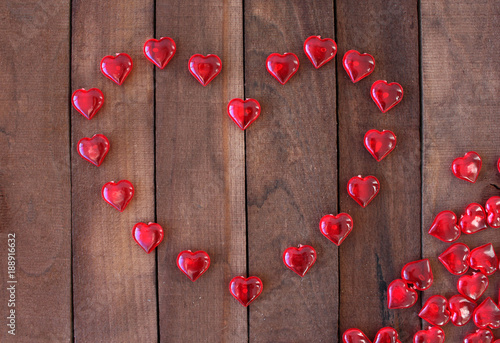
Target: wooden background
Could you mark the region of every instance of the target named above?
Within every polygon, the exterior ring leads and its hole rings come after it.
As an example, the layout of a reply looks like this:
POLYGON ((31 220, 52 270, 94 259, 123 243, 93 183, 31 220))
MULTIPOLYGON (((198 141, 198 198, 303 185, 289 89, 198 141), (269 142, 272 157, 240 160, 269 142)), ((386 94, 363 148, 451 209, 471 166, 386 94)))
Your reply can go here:
MULTIPOLYGON (((495 165, 500 154, 499 115, 500 97, 500 2, 493 0, 319 0, 315 1, 219 0, 16 0, 0 1, 0 267, 0 318, 7 317, 7 234, 17 234, 17 336, 7 334, 6 319, 0 319, 0 342, 340 342, 343 331, 355 326, 372 338, 380 327, 394 326, 403 342, 410 342, 415 331, 428 326, 417 317, 422 301, 434 294, 454 295, 456 279, 436 259, 447 246, 426 233, 436 213, 447 208, 460 214, 469 202, 481 202, 499 193, 500 177, 495 165), (403 264, 423 257, 430 258, 436 281, 412 309, 387 310, 386 285, 399 276, 403 264), (315 71, 302 51, 303 41, 311 34, 334 38, 339 46, 336 60, 315 71), (326 213, 348 212, 354 219, 354 230, 339 249, 318 231, 318 220, 326 213), (303 280, 287 269, 280 258, 284 248, 309 243, 317 249, 318 261, 303 280), (243 133, 226 115, 227 102, 234 97, 253 97, 262 104, 262 116, 243 133), (204 89, 188 72, 187 61, 194 53, 217 53, 223 61, 222 73, 204 89), (208 272, 194 284, 177 269, 174 258, 182 249, 207 250, 213 262, 208 272), (265 58, 272 52, 295 52, 302 63, 297 74, 283 87, 265 71, 265 58), (370 84, 379 79, 402 83, 405 93, 402 103, 383 115, 369 97, 370 84), (352 48, 375 55, 376 72, 354 85, 341 67, 342 55, 352 48), (260 276, 265 290, 249 308, 242 307, 227 291, 230 278, 244 274, 260 276), (125 51, 134 59, 134 69, 122 87, 115 85, 99 72, 99 61, 103 56, 125 51), (378 164, 361 144, 368 129, 392 129, 398 137, 397 149, 378 164), (146 39, 172 36, 179 50, 165 70, 155 69, 141 53, 146 39), (347 179, 358 174, 378 176, 382 191, 364 210, 346 194, 347 179), (101 200, 100 190, 105 181, 127 179, 136 186, 136 196, 122 214, 101 200), (166 229, 166 237, 155 253, 147 255, 132 241, 131 228, 138 221, 156 221, 166 229), (99 169, 77 156, 76 141, 100 132, 109 137, 112 149, 99 169), (75 89, 97 87, 105 93, 105 105, 94 119, 88 121, 71 107, 70 96, 75 89), (473 149, 483 157, 483 169, 475 185, 454 178, 450 171, 451 160, 473 149)), ((500 253, 500 230, 489 230, 459 239, 473 248, 491 241, 500 253)), ((474 331, 473 323, 461 328, 446 325, 447 342, 460 342, 466 333, 474 331)), ((490 279, 488 294, 498 301, 499 273, 490 279)))

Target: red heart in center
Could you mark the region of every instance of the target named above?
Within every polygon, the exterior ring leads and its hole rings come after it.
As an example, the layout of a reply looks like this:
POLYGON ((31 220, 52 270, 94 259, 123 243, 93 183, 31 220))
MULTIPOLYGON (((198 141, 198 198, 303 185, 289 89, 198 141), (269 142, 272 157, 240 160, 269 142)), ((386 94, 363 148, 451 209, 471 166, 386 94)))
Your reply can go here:
POLYGON ((316 69, 320 68, 322 66, 335 57, 337 50, 337 46, 334 40, 329 38, 325 38, 323 39, 319 36, 309 36, 304 43, 304 52, 316 69))
POLYGON ((232 295, 236 299, 245 307, 249 305, 253 301, 261 294, 263 289, 263 285, 261 279, 257 277, 253 276, 248 278, 242 276, 238 276, 233 278, 230 282, 229 288, 232 295))
POLYGON ((417 290, 423 291, 427 289, 432 285, 433 281, 433 276, 430 263, 428 259, 424 259, 422 260, 414 261, 406 264, 403 268, 401 274, 402 279, 408 282, 413 284, 417 290))
POLYGON ((471 151, 466 153, 463 157, 456 158, 452 163, 452 171, 455 176, 460 179, 475 183, 479 174, 482 165, 482 161, 479 155, 475 152, 471 151))
POLYGON ((280 83, 284 85, 297 71, 299 67, 299 62, 298 58, 295 54, 291 53, 286 53, 282 55, 276 53, 272 53, 266 60, 266 67, 269 73, 275 77, 280 83))
POLYGON ((398 83, 394 82, 389 84, 384 80, 378 80, 372 85, 370 93, 373 100, 381 111, 385 113, 398 104, 402 100, 403 96, 403 90, 402 86, 398 83))
POLYGON ((105 201, 121 212, 123 212, 132 198, 134 194, 134 188, 132 184, 127 180, 122 180, 116 183, 112 181, 105 184, 102 189, 102 196, 105 201))
POLYGON ((199 54, 194 54, 189 60, 188 64, 190 73, 204 86, 206 86, 221 72, 222 64, 221 60, 217 55, 211 54, 206 56, 199 54))
POLYGON ((433 326, 435 327, 431 327, 427 330, 421 330, 416 333, 413 338, 413 343, 441 343, 445 342, 445 334, 444 332, 441 328, 433 326))
POLYGON ((380 184, 377 178, 373 176, 368 176, 364 178, 360 176, 355 176, 348 181, 348 185, 347 189, 350 196, 360 205, 364 208, 369 204, 378 193, 380 189, 380 184))
POLYGON ((419 313, 419 317, 425 320, 433 325, 441 326, 447 323, 450 319, 450 313, 448 309, 448 302, 446 298, 440 295, 434 295, 428 299, 419 313))
MULTIPOLYGON (((489 343, 493 342, 494 337, 492 332, 490 330, 486 329, 480 329, 475 332, 468 335, 464 338, 463 343, 489 343)), ((494 342, 496 343, 498 340, 494 342)))
POLYGON ((489 284, 488 277, 481 273, 475 273, 471 276, 467 275, 463 276, 458 280, 457 284, 457 288, 459 293, 473 301, 475 301, 481 297, 486 290, 489 284))
POLYGON ((472 234, 478 232, 487 228, 486 221, 486 214, 484 208, 480 205, 476 203, 471 203, 466 207, 466 211, 461 217, 459 223, 462 232, 466 234, 472 234))
POLYGON ((104 98, 103 94, 98 88, 92 88, 88 90, 83 89, 79 89, 75 91, 72 95, 72 103, 75 109, 88 119, 92 119, 102 106, 104 102, 104 98))
POLYGON ((101 134, 97 134, 90 138, 85 137, 80 139, 77 145, 77 150, 80 156, 86 160, 99 167, 107 154, 109 150, 109 142, 106 136, 101 134))
POLYGON ((388 307, 390 309, 397 309, 408 308, 412 306, 416 303, 418 297, 416 291, 408 287, 407 283, 401 279, 395 279, 388 287, 387 295, 388 307))
POLYGON ((124 82, 126 78, 132 69, 133 64, 131 58, 128 54, 124 53, 119 53, 114 56, 105 56, 101 61, 101 65, 100 65, 102 73, 108 78, 120 86, 124 82))
POLYGON ((342 243, 352 230, 353 228, 353 219, 349 214, 345 213, 341 213, 335 216, 330 214, 322 217, 319 224, 320 230, 324 236, 338 246, 342 243))
POLYGON ((316 252, 314 248, 308 245, 299 245, 298 248, 294 247, 290 247, 285 250, 283 256, 283 261, 287 267, 302 277, 306 274, 316 261, 316 252))
POLYGON ((180 270, 190 279, 194 282, 196 280, 204 273, 206 272, 210 265, 210 258, 208 254, 204 251, 200 251, 192 252, 189 249, 184 251, 180 252, 177 258, 177 265, 180 270))
POLYGON ((477 327, 484 328, 488 327, 492 329, 496 329, 500 328, 500 309, 496 303, 489 297, 483 301, 475 310, 473 315, 474 321, 477 327))
POLYGON ((158 224, 150 222, 147 224, 141 222, 136 224, 133 228, 132 233, 134 239, 139 246, 148 254, 156 248, 160 244, 163 239, 164 235, 163 228, 158 224))
POLYGON ((378 331, 375 337, 374 343, 400 343, 402 342, 398 339, 399 337, 397 332, 394 328, 390 327, 384 327, 378 331))
POLYGON ((455 275, 462 275, 468 270, 469 266, 469 260, 470 250, 466 244, 460 243, 455 243, 447 249, 438 257, 441 262, 446 268, 450 272, 455 275))
POLYGON ((449 211, 441 211, 435 218, 428 232, 431 235, 445 242, 453 242, 459 238, 461 233, 460 229, 457 225, 457 217, 453 212, 449 211))
POLYGON ((254 99, 248 99, 243 101, 242 99, 237 98, 233 99, 229 102, 227 112, 231 119, 237 124, 240 129, 244 130, 252 123, 257 119, 260 114, 261 109, 258 101, 254 99))
POLYGON ((485 207, 487 214, 487 221, 489 226, 493 228, 500 228, 500 197, 498 196, 493 196, 488 199, 486 203, 485 207))
POLYGON ((484 274, 488 276, 494 273, 498 268, 499 261, 496 255, 492 244, 490 243, 481 246, 476 248, 471 251, 469 258, 469 264, 472 269, 479 270, 484 274))
POLYGON ((473 312, 476 304, 465 297, 461 295, 453 295, 448 301, 448 308, 451 314, 451 320, 455 326, 462 326, 468 323, 472 318, 473 312))
POLYGON ((159 40, 155 39, 150 39, 145 42, 144 46, 143 51, 147 59, 153 63, 161 69, 165 67, 174 55, 176 51, 176 45, 173 39, 167 37, 163 37, 159 40))
POLYGON ((396 138, 395 134, 391 131, 387 130, 383 130, 382 132, 372 129, 367 132, 364 137, 364 146, 369 152, 377 161, 381 161, 385 157, 396 147, 396 138))
POLYGON ((368 54, 361 54, 355 50, 348 50, 344 55, 342 62, 344 68, 353 83, 357 82, 371 74, 374 70, 375 66, 375 61, 372 55, 368 54))

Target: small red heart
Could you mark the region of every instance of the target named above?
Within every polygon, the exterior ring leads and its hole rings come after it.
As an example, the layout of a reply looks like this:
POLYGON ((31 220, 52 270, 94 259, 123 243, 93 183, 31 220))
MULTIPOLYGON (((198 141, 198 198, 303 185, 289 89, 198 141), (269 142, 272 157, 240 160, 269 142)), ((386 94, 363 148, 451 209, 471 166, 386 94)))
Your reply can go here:
POLYGON ((451 273, 455 275, 461 275, 467 272, 469 266, 469 262, 470 250, 466 244, 460 243, 455 243, 443 252, 438 258, 441 262, 446 268, 451 273))
POLYGON ((352 328, 354 329, 349 329, 344 332, 343 337, 343 343, 371 343, 371 342, 367 337, 361 330, 352 328))
POLYGON ((163 239, 164 235, 163 228, 158 224, 150 222, 147 224, 141 222, 134 225, 132 232, 133 237, 137 244, 148 254, 156 248, 160 244, 163 239))
POLYGON ((449 211, 441 211, 435 218, 428 233, 444 242, 448 243, 457 240, 460 236, 461 232, 459 227, 457 224, 457 217, 453 212, 449 211))
POLYGON ((493 196, 488 199, 486 203, 485 207, 487 214, 487 221, 489 226, 493 228, 500 228, 500 197, 498 196, 493 196))
POLYGON ((384 80, 379 80, 374 82, 371 88, 370 93, 373 100, 381 111, 385 113, 398 104, 402 100, 403 96, 403 88, 399 83, 393 82, 389 84, 384 80))
POLYGON ((330 214, 322 217, 320 221, 319 227, 322 234, 331 241, 338 246, 343 242, 353 229, 353 219, 349 214, 345 213, 341 213, 335 216, 330 214))
POLYGON ((92 119, 102 106, 104 102, 104 98, 103 94, 98 88, 92 88, 88 90, 83 89, 79 89, 75 91, 72 95, 72 104, 75 109, 89 120, 92 119))
POLYGON ((291 53, 286 53, 282 55, 275 53, 271 53, 266 60, 266 67, 269 73, 279 81, 283 86, 298 70, 299 66, 299 62, 298 58, 295 54, 291 53))
POLYGON ((409 288, 405 281, 401 279, 395 279, 388 287, 387 295, 388 305, 388 309, 399 309, 408 308, 414 305, 418 298, 417 292, 413 289, 409 288))
POLYGON ((434 295, 428 299, 419 313, 419 317, 425 320, 433 325, 440 326, 445 325, 450 319, 450 313, 448 309, 448 302, 446 298, 440 295, 434 295))
POLYGON ((77 146, 77 150, 80 156, 86 160, 99 167, 102 163, 109 150, 110 145, 107 137, 101 134, 97 134, 90 138, 84 137, 78 141, 77 146))
POLYGON ((244 100, 237 98, 231 100, 228 105, 227 112, 231 119, 237 124, 240 129, 244 130, 258 118, 260 114, 261 110, 260 105, 258 101, 254 99, 248 99, 244 100))
POLYGON ((480 205, 476 203, 472 203, 467 206, 464 214, 462 214, 459 223, 460 228, 462 233, 468 234, 472 234, 483 230, 487 228, 486 221, 486 214, 484 208, 480 205))
POLYGON ((465 337, 463 343, 490 343, 494 340, 493 334, 490 330, 486 329, 480 329, 475 332, 470 334, 465 337))
POLYGON ((416 333, 415 334, 413 338, 413 343, 441 343, 445 342, 445 334, 443 330, 441 328, 434 326, 435 327, 431 327, 427 330, 421 330, 416 333))
POLYGON ((364 146, 373 157, 378 161, 380 161, 388 155, 396 146, 396 138, 395 134, 391 131, 387 130, 383 130, 382 132, 372 129, 367 132, 364 137, 364 146))
POLYGON ((500 328, 500 309, 496 303, 488 296, 480 305, 478 305, 474 312, 473 317, 475 325, 480 328, 484 328, 488 327, 491 329, 496 329, 500 328))
POLYGON ((125 53, 119 53, 114 56, 105 56, 101 61, 100 67, 103 74, 108 78, 117 84, 121 86, 132 69, 133 65, 131 57, 125 53))
POLYGON ((221 60, 217 55, 211 54, 206 56, 199 54, 194 54, 189 60, 188 65, 190 73, 204 86, 206 86, 221 72, 222 64, 221 60))
POLYGON ((378 331, 375 338, 374 343, 401 343, 397 332, 394 328, 390 327, 384 327, 378 331))
POLYGON ((500 173, 500 157, 497 162, 497 169, 500 173))
POLYGON ((377 178, 373 176, 368 176, 364 178, 360 176, 355 176, 348 181, 348 185, 347 189, 350 196, 360 205, 364 208, 369 204, 378 193, 380 189, 380 184, 377 178))
POLYGON ((462 326, 468 323, 472 318, 473 312, 476 306, 476 304, 465 297, 461 295, 453 295, 448 301, 448 308, 450 312, 451 316, 451 320, 455 326, 462 326))
POLYGON ((460 179, 475 183, 478 177, 479 173, 481 169, 482 163, 481 157, 475 152, 471 151, 466 153, 463 157, 456 158, 452 163, 452 171, 455 176, 460 179))
POLYGON ((403 268, 401 274, 401 278, 407 282, 413 284, 416 289, 422 291, 426 290, 432 285, 433 281, 433 274, 431 268, 430 261, 427 259, 421 259, 423 260, 414 261, 406 264, 403 268))
POLYGON ((300 276, 303 277, 314 264, 316 260, 316 252, 314 248, 308 245, 299 245, 298 248, 294 247, 290 247, 285 250, 283 256, 283 261, 287 267, 293 271, 300 276))
POLYGON ((253 276, 248 278, 242 276, 238 276, 233 278, 230 282, 230 291, 234 298, 238 300, 242 305, 246 307, 252 302, 261 294, 263 289, 263 285, 261 279, 257 277, 253 276))
POLYGON ((342 63, 345 70, 353 83, 357 82, 371 74, 374 70, 375 66, 375 60, 373 56, 367 53, 361 54, 355 50, 348 50, 344 55, 342 63))
POLYGON ((471 268, 481 271, 484 274, 488 276, 494 273, 498 268, 499 261, 496 255, 492 244, 490 243, 476 248, 471 251, 469 259, 469 264, 471 268))
POLYGON ((210 258, 208 254, 204 251, 200 251, 192 252, 190 250, 186 250, 179 253, 177 257, 177 265, 180 270, 190 279, 194 282, 204 273, 206 272, 210 265, 210 258))
POLYGON ((317 70, 319 68, 334 58, 337 52, 337 46, 334 40, 330 38, 325 38, 323 39, 319 36, 309 36, 304 43, 304 51, 306 55, 317 70))
POLYGON ((176 51, 176 45, 173 39, 167 37, 163 37, 159 40, 155 39, 150 39, 145 42, 143 50, 144 54, 148 60, 154 64, 161 69, 165 67, 174 55, 176 51))
POLYGON ((105 184, 102 189, 102 196, 105 201, 121 212, 123 212, 132 198, 134 194, 134 188, 131 182, 127 180, 122 180, 116 183, 112 181, 105 184))
POLYGON ((480 273, 475 273, 471 276, 467 275, 463 276, 458 280, 457 285, 458 292, 469 299, 475 301, 481 297, 484 293, 488 287, 489 283, 488 277, 483 274, 479 272, 480 273))

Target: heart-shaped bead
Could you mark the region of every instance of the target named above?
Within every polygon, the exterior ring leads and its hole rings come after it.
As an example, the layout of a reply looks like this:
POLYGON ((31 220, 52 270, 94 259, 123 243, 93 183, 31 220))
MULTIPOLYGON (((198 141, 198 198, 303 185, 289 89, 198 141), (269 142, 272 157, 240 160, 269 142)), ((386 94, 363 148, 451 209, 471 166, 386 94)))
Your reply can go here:
POLYGON ((488 276, 494 273, 498 268, 499 261, 496 255, 492 244, 490 243, 481 246, 476 248, 471 251, 469 259, 469 264, 471 268, 481 271, 484 274, 488 276))
POLYGON ((206 56, 199 54, 194 54, 189 60, 188 65, 190 73, 204 86, 206 86, 221 72, 222 64, 221 60, 217 55, 211 54, 206 56))
POLYGON ((144 54, 148 60, 154 64, 161 69, 163 69, 173 57, 176 51, 176 45, 174 40, 168 37, 163 37, 158 40, 156 39, 150 39, 145 42, 143 49, 144 54))
POLYGON ((371 74, 374 70, 375 66, 375 60, 373 56, 367 53, 361 54, 355 50, 348 50, 344 55, 342 62, 344 68, 353 83, 357 82, 371 74))
POLYGON ((444 332, 441 328, 434 326, 426 330, 421 330, 416 333, 415 334, 413 338, 413 343, 441 343, 445 342, 445 334, 444 332))
POLYGON ((338 246, 343 242, 353 229, 353 219, 349 214, 345 213, 341 213, 335 216, 331 214, 323 216, 320 221, 319 227, 322 234, 331 241, 338 246))
POLYGON ((477 306, 473 314, 473 317, 475 325, 480 328, 484 328, 488 327, 491 329, 496 329, 500 328, 500 309, 496 303, 488 296, 481 304, 477 306))
POLYGON ((78 141, 77 146, 77 150, 80 156, 86 160, 97 166, 100 166, 108 152, 110 146, 107 137, 101 134, 97 134, 90 138, 84 137, 78 141))
POLYGON ((308 270, 312 267, 316 260, 316 252, 314 248, 308 245, 299 245, 298 248, 294 247, 290 247, 285 250, 283 256, 283 261, 286 266, 300 276, 304 277, 308 270))
POLYGON ((246 307, 252 302, 261 294, 263 289, 263 285, 261 279, 257 277, 253 276, 248 278, 242 276, 238 276, 233 278, 230 282, 230 291, 234 298, 238 300, 242 305, 246 307))
POLYGON ((466 153, 463 157, 456 158, 452 163, 452 171, 455 176, 460 179, 475 183, 478 177, 479 173, 481 169, 482 163, 481 157, 475 152, 471 151, 466 153))
POLYGON ((368 151, 376 160, 380 162, 384 158, 396 147, 396 138, 395 134, 391 131, 387 130, 380 131, 372 129, 367 132, 364 137, 364 146, 368 151))
POLYGON ((378 193, 380 189, 380 185, 379 181, 376 177, 372 176, 368 176, 363 178, 360 176, 355 176, 348 181, 348 188, 347 186, 348 193, 356 202, 364 208, 369 204, 378 193))
POLYGON ((493 196, 488 199, 486 203, 485 208, 487 215, 487 222, 490 227, 495 228, 500 228, 500 197, 498 196, 493 196))
POLYGON ((388 309, 397 309, 408 308, 414 305, 418 298, 417 292, 413 289, 409 288, 407 284, 403 279, 397 279, 392 281, 388 287, 387 295, 388 305, 388 309))
POLYGON ((497 169, 499 172, 500 174, 500 157, 497 162, 497 169))
POLYGON ((461 232, 459 227, 457 224, 457 218, 455 214, 451 211, 441 211, 435 218, 428 233, 444 242, 448 243, 457 240, 460 236, 461 232))
POLYGON ((438 258, 441 262, 446 268, 451 273, 455 275, 461 275, 467 272, 469 266, 469 262, 470 250, 466 244, 460 243, 455 243, 443 252, 438 258))
POLYGON ((319 36, 309 36, 304 43, 304 51, 306 55, 316 69, 320 68, 322 66, 334 58, 337 52, 337 46, 334 40, 330 38, 325 38, 323 39, 319 36))
POLYGON ((275 53, 271 53, 266 60, 266 67, 269 73, 277 80, 283 85, 298 71, 299 66, 299 62, 298 58, 295 54, 291 53, 286 53, 282 55, 275 53))
POLYGON ((419 313, 419 317, 425 320, 433 325, 440 326, 445 325, 450 319, 450 313, 448 309, 448 302, 446 298, 440 295, 434 295, 428 299, 419 313))
POLYGON ((402 100, 403 96, 403 88, 399 83, 393 82, 389 84, 384 80, 379 80, 374 82, 371 88, 370 93, 373 100, 381 111, 385 113, 391 109, 398 104, 402 100))
POLYGON ((468 323, 472 318, 473 312, 476 306, 476 304, 465 297, 461 295, 453 295, 448 301, 448 308, 450 312, 451 320, 455 326, 462 326, 468 323))
POLYGON ((433 281, 433 276, 429 259, 421 259, 423 260, 414 261, 406 264, 403 268, 401 274, 401 278, 408 283, 413 284, 416 289, 422 291, 426 290, 432 285, 433 281))
POLYGON ((342 338, 343 336, 343 343, 371 343, 371 342, 368 338, 361 330, 353 328, 354 329, 349 329, 344 332, 342 338))
POLYGON ((105 184, 102 189, 102 196, 106 202, 121 212, 126 208, 132 198, 134 194, 134 188, 131 182, 127 180, 122 180, 118 182, 111 181, 105 184))
POLYGON ((463 343, 489 343, 493 342, 494 336, 493 338, 493 334, 490 330, 486 329, 480 329, 475 332, 470 334, 465 337, 463 343))
POLYGON ((401 343, 397 332, 394 328, 390 327, 384 327, 378 331, 375 337, 375 339, 373 343, 401 343))
POLYGON ((468 234, 472 234, 483 230, 487 228, 486 221, 486 214, 484 208, 480 204, 472 203, 467 206, 464 214, 462 214, 459 223, 460 228, 462 233, 468 234))
POLYGON ((244 100, 237 98, 231 100, 228 105, 227 112, 231 119, 237 124, 240 129, 244 130, 258 118, 260 114, 261 110, 260 105, 258 101, 254 99, 248 99, 244 100))
POLYGON ((484 293, 488 287, 489 283, 488 277, 483 274, 484 273, 473 273, 473 275, 465 275, 460 278, 457 283, 457 288, 459 293, 471 300, 475 301, 481 297, 484 293))
POLYGON ((133 237, 136 243, 148 254, 156 248, 160 244, 163 239, 164 235, 163 228, 159 224, 150 222, 147 224, 141 222, 134 225, 132 232, 133 237))
POLYGON ((203 274, 206 272, 210 265, 210 258, 208 254, 204 251, 199 251, 193 252, 189 250, 186 250, 179 253, 176 260, 178 268, 191 280, 194 282, 203 274))
POLYGON ((102 106, 104 102, 104 98, 103 94, 100 89, 94 88, 88 89, 90 90, 80 89, 76 90, 72 95, 72 104, 75 109, 85 117, 89 120, 92 119, 102 106))
POLYGON ((103 74, 108 78, 117 84, 122 85, 126 78, 129 74, 132 69, 133 65, 131 57, 125 53, 119 53, 114 56, 105 56, 101 61, 100 67, 103 74))

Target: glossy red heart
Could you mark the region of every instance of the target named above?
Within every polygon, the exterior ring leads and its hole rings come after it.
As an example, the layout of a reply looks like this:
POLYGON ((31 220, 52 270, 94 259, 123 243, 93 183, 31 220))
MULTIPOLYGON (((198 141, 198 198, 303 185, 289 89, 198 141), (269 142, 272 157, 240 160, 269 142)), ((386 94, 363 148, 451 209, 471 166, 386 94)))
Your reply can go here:
POLYGON ((396 146, 396 138, 395 134, 391 131, 387 130, 380 131, 372 129, 367 132, 364 137, 364 146, 373 157, 378 161, 380 161, 388 155, 396 146))
POLYGON ((449 211, 441 211, 435 218, 428 233, 444 242, 448 243, 457 240, 460 236, 461 232, 459 227, 457 224, 457 217, 453 212, 449 211))
POLYGON ((76 90, 72 95, 72 104, 75 109, 89 120, 92 119, 102 106, 104 102, 104 98, 103 94, 99 89, 95 88, 88 89, 90 90, 80 89, 76 90))
POLYGON ((335 216, 331 214, 323 216, 320 221, 319 227, 322 234, 331 241, 338 246, 343 242, 353 229, 353 219, 349 214, 345 213, 340 213, 335 216))
POLYGON ((487 222, 490 227, 495 228, 500 228, 500 197, 498 196, 493 196, 488 199, 485 206, 486 211, 487 215, 487 222))
POLYGON ((342 63, 345 70, 353 83, 357 82, 371 74, 374 70, 375 66, 375 60, 373 56, 369 54, 361 54, 355 50, 348 50, 344 55, 342 63))
POLYGON ((173 39, 167 37, 163 37, 158 40, 156 39, 150 39, 145 42, 143 49, 144 54, 148 60, 154 64, 161 69, 165 67, 174 55, 176 51, 176 45, 173 39))
POLYGON ((493 334, 490 330, 486 329, 480 329, 475 332, 468 335, 464 338, 463 343, 490 343, 494 340, 493 334))
POLYGON ((77 144, 77 150, 80 156, 86 160, 99 167, 102 163, 109 150, 109 142, 106 136, 101 134, 97 134, 90 138, 85 137, 79 140, 77 144))
POLYGON ((105 184, 102 189, 102 196, 106 202, 121 212, 126 208, 132 198, 134 194, 134 188, 131 182, 127 180, 122 180, 116 183, 112 181, 105 184))
POLYGON ((455 275, 461 275, 467 272, 469 266, 469 262, 470 250, 466 244, 460 243, 455 243, 443 252, 438 258, 441 262, 446 268, 451 273, 455 275))
POLYGON ((260 105, 258 101, 254 99, 248 99, 244 100, 237 98, 231 100, 228 105, 227 112, 231 119, 237 124, 240 129, 244 130, 258 118, 260 114, 261 110, 260 105))
POLYGON ((190 73, 204 86, 206 86, 221 72, 222 64, 221 60, 217 55, 211 54, 206 56, 199 54, 194 54, 189 60, 188 65, 190 73))
POLYGON ((384 327, 378 331, 375 337, 375 339, 373 343, 401 343, 397 332, 394 328, 390 327, 384 327))
POLYGON ((248 278, 242 276, 238 276, 233 278, 230 282, 230 291, 234 298, 238 300, 242 305, 246 307, 252 302, 261 294, 263 289, 263 285, 261 279, 257 277, 253 276, 248 278))
POLYGON ((499 261, 496 255, 492 244, 489 243, 482 246, 476 248, 471 251, 469 259, 469 264, 471 268, 481 271, 484 274, 488 276, 494 273, 498 268, 499 261))
POLYGON ((416 289, 422 291, 426 290, 432 285, 433 281, 433 274, 431 268, 430 261, 427 259, 423 259, 407 263, 403 268, 401 274, 401 278, 407 282, 413 284, 416 289))
POLYGON ((488 327, 491 329, 496 329, 500 328, 500 309, 496 303, 488 296, 481 304, 477 306, 474 312, 473 317, 475 325, 480 328, 484 328, 488 327))
POLYGON ((177 257, 177 266, 188 278, 194 282, 204 273, 206 272, 210 265, 210 258, 208 254, 204 251, 199 251, 193 252, 189 250, 186 250, 179 253, 177 257))
POLYGON ((460 278, 457 283, 457 288, 459 293, 471 300, 475 301, 481 297, 484 293, 488 287, 489 283, 488 277, 483 274, 484 273, 473 273, 473 275, 465 275, 460 278))
POLYGON ((299 62, 298 58, 295 54, 291 53, 286 53, 282 55, 276 53, 272 53, 266 60, 266 67, 269 73, 277 80, 283 85, 298 71, 299 66, 299 62))
POLYGON ((373 100, 381 111, 385 113, 391 109, 398 104, 402 100, 403 96, 403 90, 402 86, 398 83, 394 82, 389 84, 384 80, 379 80, 374 82, 371 88, 370 93, 373 100))
POLYGON ((334 40, 330 38, 325 38, 323 39, 319 36, 309 36, 304 43, 304 51, 306 55, 317 70, 319 68, 334 58, 337 52, 337 46, 334 40))
POLYGON ((486 214, 484 208, 480 205, 476 203, 472 203, 467 206, 464 214, 462 214, 459 223, 460 228, 462 233, 468 234, 472 234, 483 230, 487 228, 486 221, 486 214))
POLYGON ((131 57, 125 53, 119 53, 114 56, 105 56, 101 61, 100 67, 103 74, 108 78, 117 84, 122 85, 126 78, 129 74, 132 69, 133 65, 131 57))
POLYGON ((294 247, 290 247, 285 250, 283 256, 283 261, 288 268, 293 271, 300 276, 304 277, 308 270, 312 267, 316 260, 316 252, 314 248, 308 245, 299 245, 298 248, 294 247))
POLYGON ((497 162, 497 169, 500 173, 500 157, 497 162))
POLYGON ((348 193, 356 202, 364 208, 369 204, 378 193, 380 189, 380 184, 377 178, 373 176, 368 176, 363 178, 360 176, 355 176, 348 181, 348 188, 347 186, 348 193))
POLYGON ((152 251, 160 244, 163 239, 164 235, 163 228, 158 224, 150 222, 147 224, 140 222, 133 227, 132 234, 135 241, 145 252, 149 254, 152 251))
POLYGON ((371 343, 371 342, 368 338, 361 330, 353 328, 354 329, 349 329, 344 332, 342 338, 343 336, 343 343, 371 343))
POLYGON ((387 295, 388 307, 390 309, 397 309, 408 308, 414 305, 418 298, 417 292, 413 289, 409 288, 407 284, 404 280, 400 279, 395 279, 388 287, 387 295))
POLYGON ((416 333, 415 334, 413 338, 413 343, 441 343, 445 342, 445 334, 444 332, 441 328, 434 326, 426 330, 421 330, 416 333))
POLYGON ((473 312, 476 306, 476 304, 465 297, 461 295, 453 295, 448 301, 448 308, 450 312, 451 320, 455 326, 462 326, 468 323, 472 318, 473 312))
POLYGON ((448 309, 448 302, 446 298, 440 295, 434 295, 428 299, 419 313, 419 317, 425 320, 433 325, 440 326, 445 325, 450 319, 450 313, 448 309))
POLYGON ((456 158, 452 163, 452 171, 455 176, 460 179, 475 183, 478 177, 479 173, 481 169, 482 163, 481 157, 475 152, 471 151, 466 153, 463 157, 456 158))

